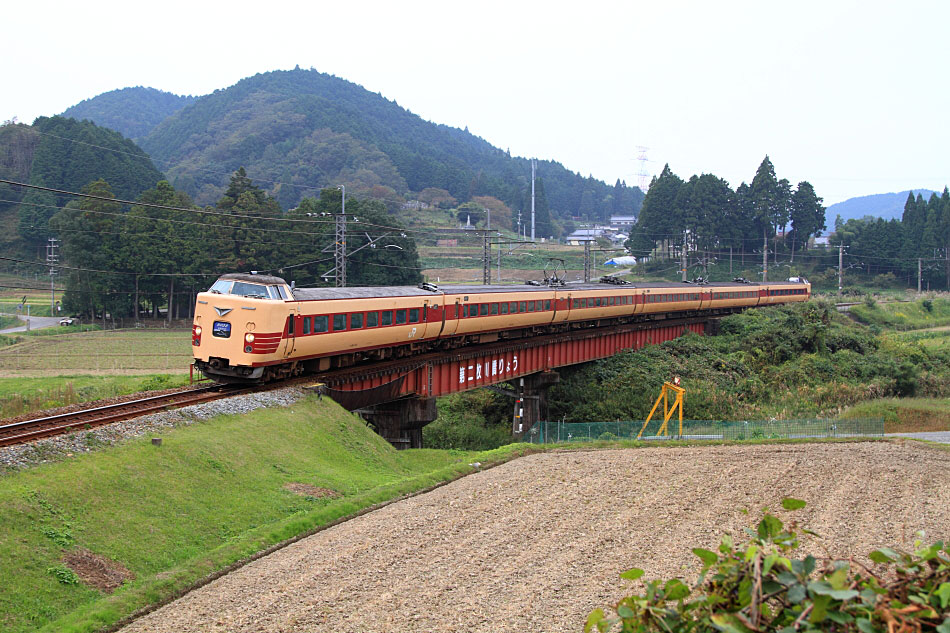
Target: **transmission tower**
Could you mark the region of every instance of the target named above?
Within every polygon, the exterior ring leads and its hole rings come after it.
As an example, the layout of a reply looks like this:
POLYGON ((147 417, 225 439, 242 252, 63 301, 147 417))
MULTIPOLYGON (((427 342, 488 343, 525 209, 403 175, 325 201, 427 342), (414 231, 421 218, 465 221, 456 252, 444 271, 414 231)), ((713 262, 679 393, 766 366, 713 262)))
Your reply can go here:
POLYGON ((637 174, 639 187, 642 192, 646 193, 650 180, 650 175, 647 170, 647 164, 649 160, 647 156, 648 147, 642 146, 637 146, 638 153, 638 157, 637 159, 640 164, 639 170, 637 174))

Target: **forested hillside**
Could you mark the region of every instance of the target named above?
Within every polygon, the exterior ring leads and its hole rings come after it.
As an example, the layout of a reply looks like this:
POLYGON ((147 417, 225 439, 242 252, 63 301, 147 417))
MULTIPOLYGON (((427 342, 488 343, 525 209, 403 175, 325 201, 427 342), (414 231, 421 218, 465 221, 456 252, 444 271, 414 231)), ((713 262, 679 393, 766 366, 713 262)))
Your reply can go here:
POLYGON ((139 86, 114 90, 80 102, 63 112, 61 116, 82 120, 89 120, 102 127, 106 127, 119 132, 127 138, 139 141, 152 131, 160 122, 195 100, 193 96, 181 96, 151 88, 139 86))
MULTIPOLYGON (((385 200, 392 211, 427 188, 444 190, 460 204, 480 195, 497 197, 515 210, 525 208, 525 193, 530 187, 530 161, 515 157, 464 130, 427 122, 392 101, 339 78, 311 70, 295 70, 260 74, 196 100, 161 123, 142 142, 142 147, 165 169, 176 189, 186 192, 199 203, 212 203, 223 194, 231 174, 241 166, 288 210, 324 186, 346 185, 349 193, 385 200)), ((613 213, 636 214, 644 194, 618 181, 614 186, 575 174, 554 161, 538 161, 538 175, 544 185, 547 203, 555 219, 582 216, 601 220, 613 213)), ((541 236, 557 233, 557 227, 552 225, 541 236)))
MULTIPOLYGON (((57 116, 52 118, 40 117, 30 126, 11 123, 0 127, 0 174, 7 179, 61 190, 76 191, 96 180, 103 179, 109 182, 116 196, 125 199, 133 199, 165 178, 140 148, 117 132, 91 123, 57 116)), ((0 216, 3 220, 4 238, 11 249, 28 252, 45 243, 50 234, 48 221, 60 207, 70 201, 73 197, 0 184, 0 216), (19 243, 13 243, 16 236, 20 238, 19 243)))
POLYGON ((826 211, 826 226, 830 228, 834 226, 836 218, 840 216, 843 221, 862 218, 868 216, 888 220, 901 218, 908 195, 921 195, 926 199, 936 192, 926 189, 917 190, 907 190, 896 193, 884 193, 852 198, 829 206, 826 211))

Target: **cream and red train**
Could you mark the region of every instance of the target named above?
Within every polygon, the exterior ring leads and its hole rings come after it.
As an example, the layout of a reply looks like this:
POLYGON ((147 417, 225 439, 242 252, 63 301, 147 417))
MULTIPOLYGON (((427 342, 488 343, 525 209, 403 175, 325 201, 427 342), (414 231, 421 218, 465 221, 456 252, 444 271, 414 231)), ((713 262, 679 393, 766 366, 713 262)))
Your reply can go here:
POLYGON ((557 286, 454 286, 315 288, 291 288, 282 278, 250 274, 225 274, 207 291, 197 295, 192 341, 196 367, 206 375, 219 382, 253 382, 352 365, 365 360, 380 360, 476 343, 634 321, 705 314, 723 314, 751 307, 809 300, 810 283, 725 283, 702 285, 666 284, 592 284, 557 286))

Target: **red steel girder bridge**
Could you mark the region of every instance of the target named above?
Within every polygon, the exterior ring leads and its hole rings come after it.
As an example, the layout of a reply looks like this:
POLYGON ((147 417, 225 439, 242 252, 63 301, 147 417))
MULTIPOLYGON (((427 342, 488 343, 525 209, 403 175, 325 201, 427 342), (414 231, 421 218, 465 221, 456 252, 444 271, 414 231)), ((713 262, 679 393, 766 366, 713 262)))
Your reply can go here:
POLYGON ((625 324, 515 339, 335 371, 321 378, 322 389, 347 409, 356 411, 373 424, 380 434, 399 448, 422 447, 422 427, 436 418, 435 397, 515 381, 519 392, 507 392, 517 398, 513 433, 524 433, 546 413, 546 390, 560 379, 555 369, 607 357, 627 349, 636 349, 674 339, 688 332, 704 334, 714 321, 711 315, 625 324))

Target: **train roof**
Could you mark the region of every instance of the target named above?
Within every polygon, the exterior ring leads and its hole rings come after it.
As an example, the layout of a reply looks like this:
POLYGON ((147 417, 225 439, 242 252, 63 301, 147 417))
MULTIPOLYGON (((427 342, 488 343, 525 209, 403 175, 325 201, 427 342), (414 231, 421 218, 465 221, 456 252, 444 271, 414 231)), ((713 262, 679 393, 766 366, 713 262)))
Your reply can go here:
POLYGON ((522 284, 514 285, 465 285, 459 284, 432 286, 434 290, 427 290, 422 288, 409 286, 385 286, 296 288, 293 292, 296 300, 328 300, 418 296, 429 297, 441 294, 455 295, 524 292, 538 292, 554 290, 567 291, 613 291, 627 289, 672 289, 683 290, 696 288, 717 287, 756 288, 765 285, 790 284, 794 282, 783 281, 766 284, 757 283, 719 282, 704 285, 668 282, 634 283, 619 285, 592 283, 571 284, 553 287, 522 284))
POLYGON ((286 284, 287 282, 280 277, 249 273, 228 273, 220 276, 219 279, 228 280, 236 280, 255 283, 268 284, 286 284))

